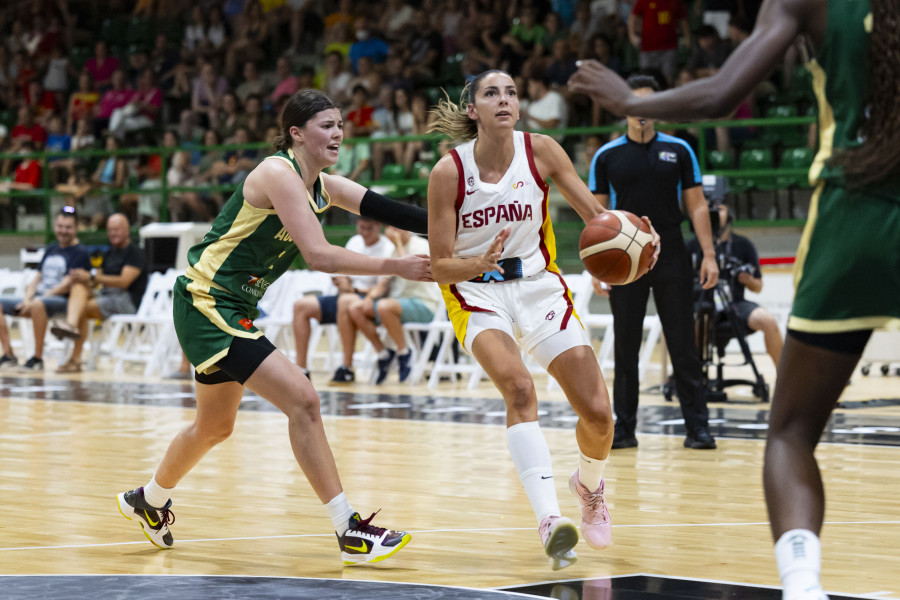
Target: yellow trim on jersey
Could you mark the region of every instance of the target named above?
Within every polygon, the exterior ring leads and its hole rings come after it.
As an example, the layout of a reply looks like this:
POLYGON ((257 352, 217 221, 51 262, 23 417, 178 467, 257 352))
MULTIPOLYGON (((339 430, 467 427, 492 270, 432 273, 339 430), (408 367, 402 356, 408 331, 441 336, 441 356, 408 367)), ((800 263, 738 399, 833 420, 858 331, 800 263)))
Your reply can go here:
POLYGON ((263 209, 253 206, 244 199, 242 207, 234 219, 229 230, 217 240, 205 248, 199 259, 192 267, 206 280, 212 281, 219 269, 238 245, 252 234, 264 221, 270 214, 276 214, 276 210, 263 209))
POLYGON ((819 119, 819 149, 810 168, 809 179, 811 185, 816 185, 820 174, 824 167, 826 162, 833 155, 833 143, 836 126, 832 107, 828 102, 825 91, 827 75, 815 59, 811 59, 806 65, 812 76, 812 82, 814 93, 817 99, 819 119))
POLYGON ((820 182, 816 187, 811 197, 806 224, 803 231, 796 255, 793 274, 794 289, 798 289, 803 274, 803 270, 808 253, 813 232, 817 221, 818 213, 818 205, 825 186, 825 182, 820 182))
POLYGON ((257 339, 264 334, 259 330, 255 333, 242 330, 231 327, 221 315, 216 308, 216 302, 214 297, 210 293, 210 287, 199 281, 192 281, 186 286, 187 291, 191 293, 193 307, 210 320, 210 322, 223 331, 233 336, 251 339, 257 339))
POLYGON ((838 333, 858 330, 873 329, 883 329, 900 331, 900 319, 890 316, 875 316, 836 320, 812 320, 793 316, 789 316, 788 327, 798 331, 812 333, 838 333))
MULTIPOLYGON (((307 188, 307 198, 313 211, 317 213, 322 213, 332 206, 332 202, 330 196, 325 188, 324 183, 320 177, 320 195, 326 200, 326 204, 321 209, 307 188)), ((299 171, 299 167, 296 166, 294 155, 293 151, 290 148, 287 152, 290 158, 290 159, 283 156, 273 155, 265 158, 270 159, 278 159, 283 161, 290 165, 292 169, 299 171)))

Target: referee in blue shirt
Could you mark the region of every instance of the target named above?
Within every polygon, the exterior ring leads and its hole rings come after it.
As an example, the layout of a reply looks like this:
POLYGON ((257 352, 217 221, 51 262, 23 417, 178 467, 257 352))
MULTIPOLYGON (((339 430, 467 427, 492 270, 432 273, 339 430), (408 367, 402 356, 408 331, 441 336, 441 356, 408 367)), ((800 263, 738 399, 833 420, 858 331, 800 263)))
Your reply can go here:
MULTIPOLYGON (((617 416, 613 449, 638 446, 635 436, 639 389, 638 368, 644 318, 651 287, 673 367, 675 383, 687 432, 684 447, 709 450, 717 446, 708 429, 708 414, 700 360, 695 341, 693 310, 693 272, 681 232, 681 223, 686 212, 692 223, 703 251, 700 280, 704 289, 712 288, 718 280, 708 208, 702 191, 699 165, 691 148, 682 139, 656 132, 653 121, 627 116, 627 134, 601 147, 593 157, 589 175, 589 188, 605 207, 648 216, 661 238, 661 251, 656 267, 635 283, 609 288, 610 303, 614 319, 615 346, 614 409, 617 416)), ((658 90, 656 79, 646 75, 632 75, 627 83, 637 96, 650 94, 658 90)))

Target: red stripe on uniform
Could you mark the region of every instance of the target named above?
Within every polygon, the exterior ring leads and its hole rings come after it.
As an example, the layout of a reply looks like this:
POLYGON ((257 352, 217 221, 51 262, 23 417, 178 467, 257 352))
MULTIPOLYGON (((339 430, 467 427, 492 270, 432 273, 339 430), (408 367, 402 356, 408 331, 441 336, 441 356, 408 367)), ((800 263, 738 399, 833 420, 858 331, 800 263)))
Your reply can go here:
POLYGON ((529 132, 524 132, 524 142, 526 155, 530 170, 535 181, 544 194, 542 202, 542 220, 540 230, 539 248, 545 261, 545 267, 550 265, 550 254, 545 242, 544 231, 543 224, 547 221, 549 201, 549 187, 546 182, 541 178, 536 166, 534 159, 530 136, 529 132))
POLYGON ((574 308, 570 297, 568 288, 563 277, 558 272, 548 271, 557 276, 563 288, 563 295, 567 303, 567 309, 561 324, 560 330, 566 329, 567 323, 573 312, 574 308))
POLYGON ((461 308, 469 312, 492 312, 490 310, 474 306, 469 305, 462 296, 458 290, 455 284, 450 284, 449 289, 456 299, 460 302, 461 308))
POLYGON ((450 151, 458 172, 458 178, 457 195, 455 207, 458 216, 462 206, 465 195, 465 190, 464 169, 459 155, 457 151, 454 149, 450 151))
POLYGON ((526 154, 530 170, 536 182, 545 194, 549 191, 549 187, 545 180, 541 178, 540 174, 536 166, 534 159, 530 135, 528 132, 524 132, 524 141, 526 154))

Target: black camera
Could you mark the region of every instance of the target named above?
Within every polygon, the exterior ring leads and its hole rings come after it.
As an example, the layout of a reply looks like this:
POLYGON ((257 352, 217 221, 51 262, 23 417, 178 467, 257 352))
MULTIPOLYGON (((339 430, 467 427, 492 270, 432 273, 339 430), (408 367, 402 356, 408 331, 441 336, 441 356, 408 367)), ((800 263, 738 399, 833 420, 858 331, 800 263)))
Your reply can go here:
POLYGON ((720 274, 726 276, 733 281, 737 281, 739 275, 743 272, 753 275, 755 269, 753 265, 745 263, 733 256, 722 254, 718 254, 719 261, 720 274))

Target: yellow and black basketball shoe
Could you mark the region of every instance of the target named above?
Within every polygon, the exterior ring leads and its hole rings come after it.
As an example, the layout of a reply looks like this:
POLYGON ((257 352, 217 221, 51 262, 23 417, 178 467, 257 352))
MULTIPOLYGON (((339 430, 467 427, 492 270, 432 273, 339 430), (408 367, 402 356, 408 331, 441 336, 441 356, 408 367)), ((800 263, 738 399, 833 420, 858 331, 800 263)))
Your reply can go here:
POLYGON ((371 521, 377 513, 376 511, 368 519, 362 520, 359 513, 355 513, 350 517, 348 530, 341 536, 337 536, 345 566, 366 562, 374 563, 382 561, 392 556, 407 544, 411 539, 411 535, 407 532, 391 530, 370 525, 371 521))
POLYGON ((157 508, 148 504, 144 498, 143 487, 137 489, 117 494, 118 508, 122 515, 129 520, 135 520, 140 524, 145 535, 154 545, 162 549, 167 549, 173 547, 174 539, 168 527, 176 521, 170 508, 172 504, 171 498, 162 508, 157 508))

